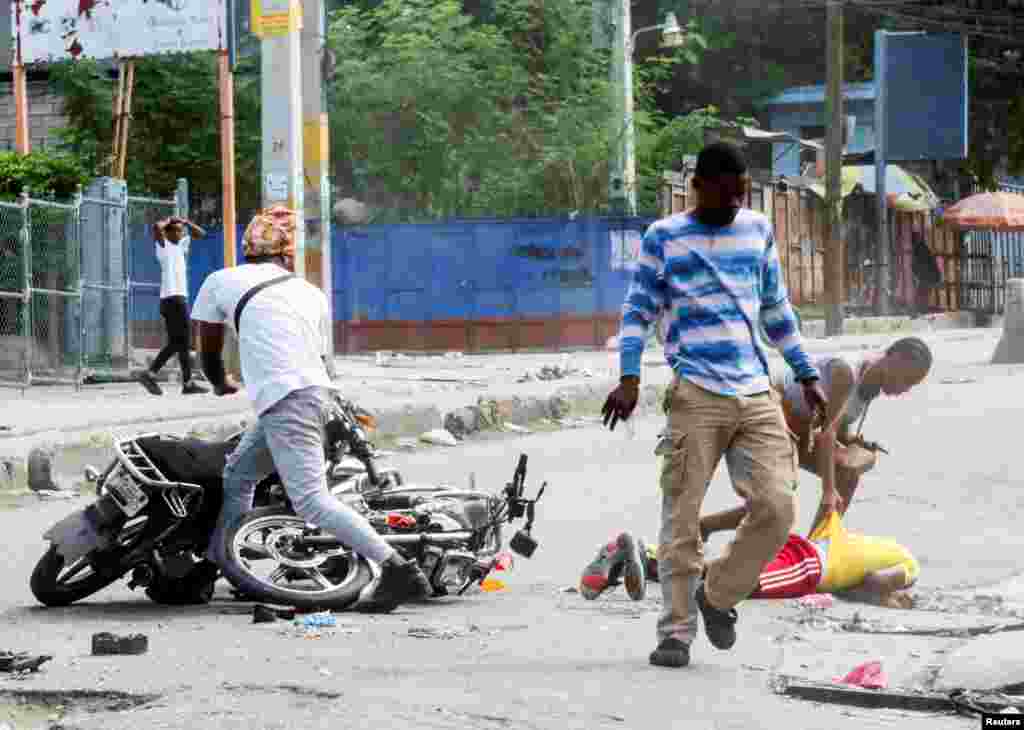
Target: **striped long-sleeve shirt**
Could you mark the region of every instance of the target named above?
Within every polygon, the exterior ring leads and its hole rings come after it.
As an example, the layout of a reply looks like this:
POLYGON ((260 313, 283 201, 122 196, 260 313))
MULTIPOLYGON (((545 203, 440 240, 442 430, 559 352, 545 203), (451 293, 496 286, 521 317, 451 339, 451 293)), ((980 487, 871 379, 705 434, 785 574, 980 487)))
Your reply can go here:
POLYGON ((653 223, 647 230, 624 305, 620 341, 621 374, 638 376, 649 327, 665 312, 668 326, 665 348, 668 363, 680 376, 707 390, 724 395, 751 395, 767 391, 770 386, 767 360, 755 332, 760 323, 772 345, 779 349, 799 380, 819 375, 803 348, 795 315, 789 302, 770 222, 761 214, 744 208, 731 225, 717 228, 703 224, 691 213, 681 213, 653 223))

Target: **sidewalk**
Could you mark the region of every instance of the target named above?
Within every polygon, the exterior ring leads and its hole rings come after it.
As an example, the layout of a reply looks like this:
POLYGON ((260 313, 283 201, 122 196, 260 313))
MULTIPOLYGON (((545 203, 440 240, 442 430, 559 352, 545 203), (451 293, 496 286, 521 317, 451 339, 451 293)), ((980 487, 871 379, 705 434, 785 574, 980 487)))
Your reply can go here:
MULTIPOLYGON (((446 413, 487 401, 500 403, 504 420, 520 424, 550 410, 552 400, 564 402, 556 408, 573 411, 593 409, 618 379, 618 352, 588 351, 568 353, 423 356, 398 354, 379 364, 373 355, 337 358, 338 384, 344 394, 379 415, 381 436, 407 436, 443 426, 446 413)), ((154 430, 211 432, 235 427, 253 417, 245 392, 230 398, 181 395, 173 385, 166 385, 164 397, 151 396, 135 383, 85 386, 79 393, 68 387, 34 387, 23 392, 12 390, 0 391, 0 459, 22 459, 33 446, 44 444, 74 445, 106 443, 111 432, 154 430)), ((934 347, 937 363, 978 363, 987 361, 999 337, 998 329, 968 329, 919 334, 934 347)), ((903 335, 895 333, 806 340, 810 353, 859 352, 881 348, 903 335)), ((672 376, 658 347, 650 347, 645 356, 644 386, 664 387, 672 376)), ((655 392, 648 393, 648 405, 654 405, 655 392)))

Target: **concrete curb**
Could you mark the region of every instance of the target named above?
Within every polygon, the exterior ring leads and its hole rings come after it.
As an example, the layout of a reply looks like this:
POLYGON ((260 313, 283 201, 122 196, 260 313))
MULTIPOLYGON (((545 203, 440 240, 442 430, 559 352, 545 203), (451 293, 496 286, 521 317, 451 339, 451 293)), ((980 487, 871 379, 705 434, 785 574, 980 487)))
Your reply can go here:
MULTIPOLYGON (((433 404, 377 409, 366 407, 378 419, 374 441, 387 442, 418 437, 431 430, 446 429, 459 441, 487 432, 504 432, 509 425, 524 428, 543 421, 556 425, 569 419, 596 414, 617 380, 607 379, 588 384, 555 387, 549 395, 537 397, 505 396, 482 396, 474 403, 445 412, 433 404)), ((58 471, 51 464, 65 460, 102 465, 111 457, 110 448, 114 435, 159 431, 215 439, 224 438, 249 424, 253 417, 249 410, 244 418, 239 415, 201 421, 169 421, 121 425, 83 433, 65 434, 55 430, 17 439, 18 445, 0 443, 0 492, 24 492, 28 486, 30 461, 35 464, 32 479, 38 487, 45 481, 52 483, 51 472, 58 471)), ((642 416, 659 407, 665 388, 662 384, 643 387, 636 414, 642 416)))

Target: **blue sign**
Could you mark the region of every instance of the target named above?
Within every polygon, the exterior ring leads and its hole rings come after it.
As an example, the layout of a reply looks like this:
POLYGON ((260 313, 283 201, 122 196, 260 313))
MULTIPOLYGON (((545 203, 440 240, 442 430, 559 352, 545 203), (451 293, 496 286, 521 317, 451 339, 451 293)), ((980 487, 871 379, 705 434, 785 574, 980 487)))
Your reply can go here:
POLYGON ((881 147, 888 162, 965 159, 968 151, 968 89, 966 36, 947 33, 893 33, 879 30, 876 34, 875 77, 877 86, 876 103, 876 117, 881 147))

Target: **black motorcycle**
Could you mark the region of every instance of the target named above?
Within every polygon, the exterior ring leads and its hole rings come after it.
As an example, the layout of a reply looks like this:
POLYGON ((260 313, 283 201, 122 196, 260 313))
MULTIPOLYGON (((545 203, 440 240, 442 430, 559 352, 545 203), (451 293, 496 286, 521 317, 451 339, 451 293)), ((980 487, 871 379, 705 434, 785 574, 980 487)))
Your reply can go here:
MULTIPOLYGON (((130 588, 144 587, 152 601, 174 605, 209 601, 213 585, 193 581, 194 570, 207 548, 221 506, 224 463, 241 438, 241 432, 224 441, 212 442, 151 433, 115 442, 115 458, 102 474, 87 469, 87 477, 97 484, 97 501, 51 527, 44 535, 52 544, 37 564, 31 579, 32 593, 46 606, 67 606, 90 595, 131 573, 130 588)), ((325 442, 330 487, 333 495, 366 516, 389 544, 420 563, 436 594, 461 593, 485 579, 499 563, 503 524, 526 518, 528 523, 510 541, 511 550, 530 558, 537 546, 530 532, 544 485, 533 500, 524 497, 527 456, 521 455, 513 479, 500 494, 435 485, 406 484, 399 470, 377 466, 378 455, 366 434, 373 417, 338 396, 333 402, 325 442)), ((227 534, 225 576, 245 597, 304 608, 346 609, 357 602, 380 568, 294 514, 278 476, 273 474, 257 485, 255 508, 227 534)))

